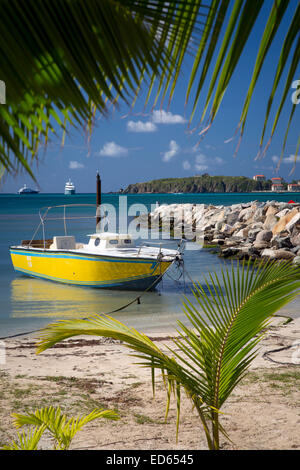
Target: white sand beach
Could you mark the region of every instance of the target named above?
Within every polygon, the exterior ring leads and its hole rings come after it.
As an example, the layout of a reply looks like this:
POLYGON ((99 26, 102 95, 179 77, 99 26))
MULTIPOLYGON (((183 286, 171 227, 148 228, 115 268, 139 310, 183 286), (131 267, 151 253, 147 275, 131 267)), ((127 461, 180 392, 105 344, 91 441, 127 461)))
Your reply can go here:
MULTIPOLYGON (((71 449, 169 449, 185 449, 194 450, 207 448, 204 434, 196 414, 187 398, 183 395, 178 442, 176 444, 176 400, 172 400, 168 419, 164 421, 166 394, 158 373, 155 399, 152 394, 150 371, 134 364, 135 360, 121 343, 103 338, 82 336, 69 339, 38 355, 35 352, 36 335, 28 335, 5 340, 6 362, 1 366, 0 421, 0 445, 5 444, 16 435, 11 413, 30 411, 42 406, 58 405, 70 416, 89 412, 100 406, 117 410, 121 416, 119 421, 98 420, 87 425, 73 440, 71 449)), ((259 355, 252 364, 248 375, 235 390, 224 406, 221 421, 229 435, 231 442, 222 437, 222 449, 300 449, 299 387, 300 341, 300 318, 284 324, 285 318, 275 318, 260 345, 259 355)), ((166 334, 156 335, 152 337, 161 347, 170 343, 170 339, 166 334)), ((50 438, 43 438, 42 447, 46 449, 52 446, 50 438)))

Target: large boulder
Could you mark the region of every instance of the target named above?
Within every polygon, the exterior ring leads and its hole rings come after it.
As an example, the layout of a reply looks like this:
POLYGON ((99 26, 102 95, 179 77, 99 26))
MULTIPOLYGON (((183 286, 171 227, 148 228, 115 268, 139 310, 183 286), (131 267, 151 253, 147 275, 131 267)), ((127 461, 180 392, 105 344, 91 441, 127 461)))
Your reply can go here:
POLYGON ((220 231, 225 234, 228 234, 229 235, 233 233, 235 229, 230 225, 225 223, 226 224, 223 224, 220 231))
POLYGON ((264 222, 263 227, 266 230, 272 230, 274 226, 275 226, 278 220, 277 218, 274 214, 270 214, 268 215, 267 215, 264 222))
POLYGON ((298 214, 293 215, 295 216, 286 224, 286 230, 289 230, 287 231, 292 232, 294 228, 294 227, 298 227, 298 224, 300 227, 300 212, 296 213, 298 214))
POLYGON ((254 248, 258 250, 262 250, 268 248, 269 248, 270 244, 267 242, 259 242, 255 241, 253 245, 254 248))
POLYGON ((225 257, 225 258, 235 256, 239 252, 239 248, 231 247, 227 248, 221 250, 220 256, 225 257))
POLYGON ((257 234, 255 242, 268 242, 272 239, 273 235, 272 231, 268 230, 262 230, 257 234))
POLYGON ((267 210, 265 214, 267 218, 270 215, 274 215, 278 213, 279 210, 278 207, 274 206, 275 205, 270 205, 267 210))
POLYGON ((275 259, 287 259, 285 260, 293 259, 295 258, 295 254, 294 254, 290 251, 282 249, 277 249, 279 250, 274 250, 275 255, 275 259))
POLYGON ((274 247, 275 247, 275 249, 287 248, 289 249, 293 248, 293 246, 290 240, 290 237, 288 236, 281 237, 279 236, 275 236, 271 241, 271 246, 274 247))
POLYGON ((270 259, 274 259, 275 257, 275 250, 269 249, 264 249, 261 254, 262 257, 266 257, 270 259))
POLYGON ((255 211, 255 209, 251 207, 246 208, 240 211, 238 218, 239 221, 244 221, 250 219, 253 215, 255 211))
POLYGON ((285 208, 276 213, 276 215, 279 219, 285 216, 290 210, 290 208, 286 207, 288 208, 285 208))
POLYGON ((252 228, 248 230, 248 235, 249 239, 255 240, 257 235, 261 230, 261 228, 252 228))
POLYGON ((296 246, 300 245, 300 232, 296 231, 293 231, 292 236, 291 234, 290 240, 292 244, 292 245, 296 247, 296 246))
POLYGON ((235 236, 241 238, 247 238, 248 236, 248 228, 243 228, 237 232, 235 232, 235 236))
POLYGON ((264 213, 264 208, 262 207, 258 207, 255 211, 252 217, 253 222, 263 222, 265 218, 264 213))
POLYGON ((286 227, 287 225, 293 218, 295 216, 299 213, 298 212, 297 208, 293 208, 292 210, 288 212, 285 216, 281 217, 277 223, 275 225, 272 230, 272 231, 274 235, 279 233, 282 231, 286 230, 286 227))
POLYGON ((226 216, 226 220, 227 224, 232 226, 233 225, 237 222, 239 217, 240 211, 232 211, 226 216))
POLYGON ((262 257, 267 257, 270 259, 280 259, 291 260, 295 258, 295 254, 292 253, 292 252, 282 249, 275 250, 269 249, 265 249, 261 254, 262 257))

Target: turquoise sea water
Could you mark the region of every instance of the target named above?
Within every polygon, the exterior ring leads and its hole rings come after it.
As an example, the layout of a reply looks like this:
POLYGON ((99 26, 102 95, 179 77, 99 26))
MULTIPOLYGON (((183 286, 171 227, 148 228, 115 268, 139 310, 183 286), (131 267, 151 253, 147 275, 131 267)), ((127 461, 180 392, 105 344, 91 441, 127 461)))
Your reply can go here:
MULTIPOLYGON (((70 286, 23 276, 14 272, 9 253, 9 246, 19 244, 22 239, 30 239, 39 223, 38 211, 42 207, 69 204, 95 204, 95 194, 78 194, 71 196, 59 194, 43 194, 22 196, 11 194, 1 194, 0 200, 0 337, 12 335, 35 330, 57 319, 85 317, 97 313, 106 313, 116 309, 134 299, 139 294, 135 292, 116 291, 70 286)), ((155 292, 144 293, 139 304, 135 303, 113 316, 144 332, 162 332, 174 329, 178 319, 185 320, 181 304, 184 295, 190 298, 190 278, 181 276, 179 271, 173 266, 155 292)), ((300 202, 300 194, 294 193, 275 194, 265 193, 253 193, 243 194, 233 193, 223 194, 133 194, 127 195, 126 203, 128 208, 135 204, 143 204, 149 210, 157 201, 161 204, 182 203, 229 205, 257 200, 261 201, 274 200, 287 202, 291 199, 296 202, 300 202)), ((221 268, 230 263, 220 259, 206 249, 200 250, 186 250, 184 256, 186 268, 193 280, 203 283, 204 278, 211 271, 220 272, 221 268)), ((76 235, 76 240, 86 242, 86 235, 95 231, 95 219, 68 220, 68 233, 76 235)), ((46 225, 46 237, 63 234, 63 221, 51 220, 46 225)), ((300 301, 295 301, 284 309, 281 313, 295 317, 300 315, 300 301)), ((118 210, 120 198, 118 194, 104 194, 101 201, 105 204, 110 204, 118 210)), ((85 216, 94 214, 94 209, 80 207, 69 212, 70 217, 77 215, 85 216)), ((164 241, 171 248, 176 248, 177 241, 164 241)), ((52 212, 55 219, 58 212, 52 212)), ((41 231, 36 235, 41 238, 41 231)), ((62 215, 61 209, 58 215, 62 215)))

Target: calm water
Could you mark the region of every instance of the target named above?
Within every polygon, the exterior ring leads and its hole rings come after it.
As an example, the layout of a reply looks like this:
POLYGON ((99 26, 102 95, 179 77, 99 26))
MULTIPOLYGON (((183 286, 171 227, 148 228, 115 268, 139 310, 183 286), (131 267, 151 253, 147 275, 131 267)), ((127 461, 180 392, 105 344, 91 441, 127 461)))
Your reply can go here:
MULTIPOLYGON (((92 314, 109 312, 131 301, 137 296, 137 292, 116 291, 70 286, 23 276, 14 272, 9 255, 9 246, 20 243, 20 239, 31 239, 39 221, 38 211, 42 207, 74 203, 79 204, 95 204, 95 194, 81 194, 70 196, 58 194, 44 194, 20 196, 1 194, 0 202, 0 337, 31 331, 39 328, 56 319, 85 317, 92 314)), ((172 267, 156 291, 144 294, 139 305, 135 303, 112 316, 144 332, 158 332, 174 329, 178 319, 185 320, 181 305, 183 294, 190 298, 190 281, 187 276, 184 280, 176 268, 172 267)), ((274 199, 287 202, 291 199, 300 203, 300 194, 287 194, 252 193, 248 194, 153 194, 127 195, 128 208, 133 204, 144 204, 148 209, 158 200, 160 204, 167 203, 202 203, 218 205, 228 205, 256 200, 263 201, 274 199)), ((226 262, 207 250, 186 250, 184 255, 186 268, 192 278, 200 282, 212 271, 219 272, 226 262)), ((91 219, 82 219, 78 222, 68 221, 70 232, 76 236, 76 240, 86 242, 86 234, 95 232, 95 221, 91 219)), ((46 236, 63 235, 63 225, 61 221, 53 220, 46 225, 46 236)), ((281 311, 294 317, 299 316, 300 301, 295 301, 281 311)), ((106 194, 102 196, 102 203, 113 205, 118 210, 120 195, 106 194)), ((78 208, 75 215, 92 215, 93 209, 89 210, 78 208)), ((168 247, 175 248, 177 243, 173 241, 166 241, 168 247)), ((41 230, 37 235, 41 238, 41 230)))

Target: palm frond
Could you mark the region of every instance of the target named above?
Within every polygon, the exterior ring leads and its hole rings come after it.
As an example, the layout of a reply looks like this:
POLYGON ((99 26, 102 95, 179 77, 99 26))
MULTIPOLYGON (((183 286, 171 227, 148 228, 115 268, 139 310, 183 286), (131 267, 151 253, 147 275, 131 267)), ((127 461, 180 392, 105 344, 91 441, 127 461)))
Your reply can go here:
POLYGON ((2 450, 37 450, 39 442, 46 428, 43 424, 39 427, 33 428, 27 430, 27 433, 24 429, 21 433, 17 432, 18 440, 13 440, 10 444, 2 446, 2 450))
MULTIPOLYGON (((262 10, 263 2, 259 0, 213 0, 206 4, 199 0, 176 0, 169 2, 158 0, 56 0, 49 2, 30 0, 23 2, 16 0, 3 0, 0 5, 0 14, 2 21, 0 52, 1 79, 6 83, 7 105, 0 105, 0 158, 1 172, 16 173, 21 167, 33 177, 32 162, 38 157, 40 145, 45 146, 51 137, 63 132, 63 140, 69 126, 86 127, 90 132, 93 127, 96 111, 107 116, 110 108, 120 102, 133 105, 143 84, 147 91, 146 105, 153 93, 153 106, 161 99, 161 107, 168 92, 171 101, 185 65, 186 57, 194 56, 189 79, 187 79, 186 101, 192 100, 191 123, 199 106, 200 94, 208 81, 208 89, 199 123, 203 122, 208 112, 208 123, 201 132, 203 136, 213 122, 262 10), (191 90, 195 86, 194 96, 191 90)), ((274 133, 293 78, 299 63, 299 48, 297 44, 300 8, 296 1, 293 6, 288 0, 274 0, 258 49, 252 77, 242 111, 240 125, 243 134, 250 103, 267 54, 275 39, 279 28, 286 27, 287 33, 275 71, 275 75, 268 102, 260 145, 262 145, 275 95, 285 70, 289 67, 280 103, 275 115, 270 139, 274 133), (287 8, 295 13, 289 24, 283 21, 287 8)))
POLYGON ((88 423, 96 419, 103 418, 115 420, 119 419, 118 414, 112 410, 95 409, 89 414, 82 416, 68 418, 66 414, 62 414, 60 407, 56 408, 52 406, 38 409, 33 413, 23 414, 14 413, 11 415, 15 418, 14 425, 18 428, 27 425, 35 426, 36 429, 48 430, 54 439, 58 448, 64 450, 68 449, 75 434, 79 431, 88 423))

